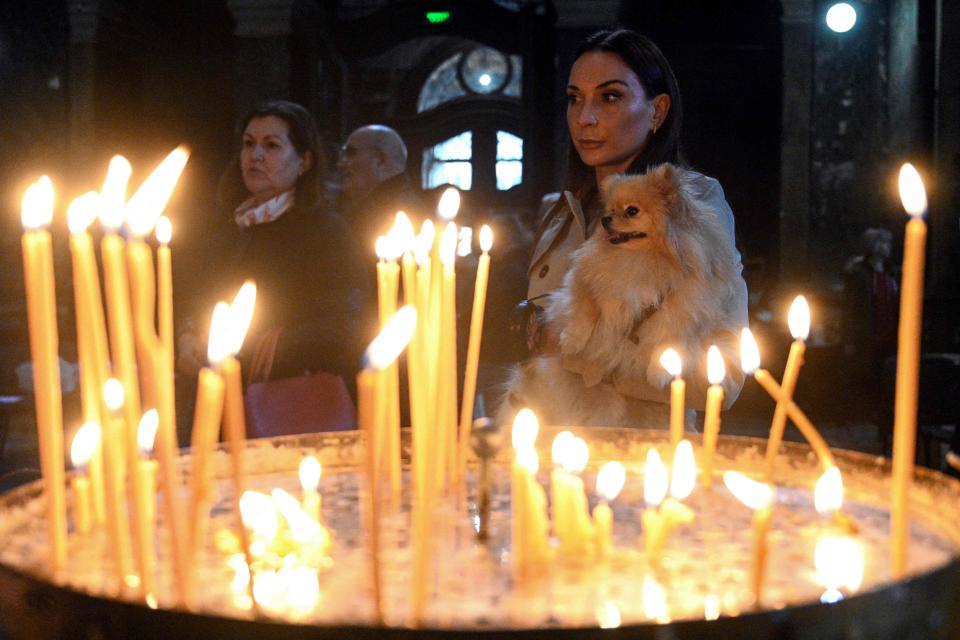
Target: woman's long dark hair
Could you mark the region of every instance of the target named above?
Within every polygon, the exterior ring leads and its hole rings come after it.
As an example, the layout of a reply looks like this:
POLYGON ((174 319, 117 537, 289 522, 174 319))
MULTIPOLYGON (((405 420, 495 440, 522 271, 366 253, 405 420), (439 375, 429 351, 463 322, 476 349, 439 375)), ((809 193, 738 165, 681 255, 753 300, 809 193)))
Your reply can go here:
MULTIPOLYGON (((665 119, 655 132, 651 132, 646 144, 627 169, 626 173, 644 173, 649 167, 665 162, 678 163, 682 161, 680 146, 680 135, 682 123, 682 108, 680 92, 674 73, 662 52, 649 38, 629 29, 609 29, 596 32, 587 37, 575 53, 574 62, 586 53, 594 51, 608 52, 617 55, 635 73, 649 100, 660 94, 668 94, 671 104, 665 119)), ((597 196, 596 171, 582 161, 572 142, 568 140, 568 158, 564 189, 570 191, 585 205, 597 196)), ((550 219, 557 207, 566 205, 562 197, 547 213, 540 226, 550 219)))
MULTIPOLYGON (((326 161, 321 151, 320 139, 312 116, 303 106, 292 102, 280 100, 272 100, 263 103, 245 116, 241 122, 238 133, 241 139, 250 121, 256 118, 274 116, 284 121, 287 125, 289 138, 296 151, 301 156, 308 152, 313 156, 310 168, 297 178, 295 196, 298 206, 314 206, 320 201, 326 170, 326 161)), ((220 181, 219 194, 221 202, 224 206, 232 208, 238 205, 250 195, 243 183, 238 152, 220 181)))

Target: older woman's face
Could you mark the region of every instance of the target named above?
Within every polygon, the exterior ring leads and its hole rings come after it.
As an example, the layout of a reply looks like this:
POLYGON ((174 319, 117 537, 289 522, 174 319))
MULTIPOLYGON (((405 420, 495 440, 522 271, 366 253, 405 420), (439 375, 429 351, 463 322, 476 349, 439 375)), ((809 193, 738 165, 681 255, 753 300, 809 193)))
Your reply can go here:
POLYGON ((309 164, 312 159, 298 153, 289 138, 289 128, 285 121, 275 116, 270 115, 251 119, 244 132, 240 157, 242 175, 245 186, 257 201, 264 201, 291 189, 295 186, 299 176, 309 169, 309 164))
POLYGON ((574 146, 585 164, 596 169, 598 181, 610 173, 624 172, 646 145, 654 125, 659 126, 669 108, 669 99, 665 94, 652 98, 648 97, 636 74, 616 54, 603 51, 590 51, 579 57, 572 67, 567 88, 567 123, 574 146))

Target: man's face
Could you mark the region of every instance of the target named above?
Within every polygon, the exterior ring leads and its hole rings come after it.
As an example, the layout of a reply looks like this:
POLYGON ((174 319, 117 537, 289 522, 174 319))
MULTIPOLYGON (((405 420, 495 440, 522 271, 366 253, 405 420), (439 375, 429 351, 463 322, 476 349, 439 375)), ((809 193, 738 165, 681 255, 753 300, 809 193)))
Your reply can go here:
POLYGON ((342 147, 337 165, 342 175, 342 187, 345 194, 350 198, 361 197, 373 189, 382 181, 381 177, 384 164, 383 154, 369 137, 360 133, 355 133, 350 136, 342 147))

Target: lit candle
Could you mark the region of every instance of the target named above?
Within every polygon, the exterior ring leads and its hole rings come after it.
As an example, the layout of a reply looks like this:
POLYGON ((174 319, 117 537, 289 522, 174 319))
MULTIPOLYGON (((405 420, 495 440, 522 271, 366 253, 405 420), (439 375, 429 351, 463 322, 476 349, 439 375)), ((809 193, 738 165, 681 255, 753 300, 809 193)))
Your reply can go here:
POLYGON ((689 441, 681 440, 677 445, 674 452, 673 472, 669 482, 666 470, 656 449, 651 448, 648 452, 645 474, 644 495, 647 507, 642 514, 642 519, 645 550, 650 561, 657 564, 669 534, 678 526, 692 522, 694 518, 694 512, 681 502, 694 490, 696 470, 692 447, 689 441), (670 496, 666 496, 669 489, 670 496))
POLYGON ((121 584, 125 581, 130 572, 130 556, 131 548, 125 499, 126 492, 122 451, 124 421, 121 412, 125 402, 123 384, 115 378, 109 378, 104 385, 104 401, 107 412, 104 418, 102 441, 104 452, 105 487, 109 544, 112 553, 116 575, 121 584))
POLYGON ((682 372, 682 363, 679 355, 673 348, 668 348, 661 355, 659 360, 661 365, 674 377, 670 387, 671 394, 669 430, 671 443, 674 447, 682 438, 684 430, 685 395, 685 383, 681 376, 682 372))
MULTIPOLYGON (((416 306, 420 317, 424 317, 422 311, 418 306, 417 287, 417 265, 414 255, 416 240, 414 229, 407 215, 401 211, 397 211, 393 233, 396 249, 402 254, 401 263, 404 304, 416 306)), ((408 348, 407 365, 408 381, 415 381, 421 379, 418 371, 420 342, 418 329, 414 334, 408 348)), ((408 398, 411 422, 415 424, 419 414, 417 385, 408 383, 408 398)))
POLYGON ((625 469, 620 462, 608 462, 599 471, 596 481, 596 491, 602 498, 593 511, 593 515, 595 538, 595 547, 598 557, 604 559, 608 557, 613 546, 612 539, 613 511, 609 505, 617 496, 625 484, 625 469))
POLYGON ((901 285, 894 418, 891 521, 891 558, 893 577, 899 579, 906 574, 909 531, 909 514, 908 497, 913 477, 915 454, 920 349, 921 345, 925 246, 927 229, 923 218, 927 209, 927 199, 923 183, 914 167, 907 162, 901 168, 899 176, 899 190, 902 203, 911 220, 906 225, 901 285))
POLYGON ((511 559, 515 579, 522 582, 534 576, 548 557, 547 539, 548 525, 546 514, 546 495, 535 477, 540 465, 535 446, 539 425, 536 415, 526 407, 517 413, 512 426, 511 439, 514 452, 511 485, 511 559))
POLYGON ((559 490, 559 500, 555 510, 555 518, 563 522, 562 527, 557 530, 561 550, 568 558, 582 560, 590 554, 594 534, 592 522, 590 518, 583 482, 579 475, 586 466, 589 458, 589 449, 584 440, 564 431, 556 438, 553 445, 554 462, 557 467, 554 471, 555 485, 559 490))
MULTIPOLYGON (((198 375, 197 392, 191 436, 191 459, 192 463, 188 537, 191 558, 195 558, 203 539, 203 528, 207 520, 205 512, 211 496, 213 467, 210 460, 218 439, 224 404, 224 381, 219 369, 223 362, 229 357, 232 338, 230 331, 231 318, 229 305, 218 301, 212 316, 208 340, 208 359, 210 366, 202 368, 198 375)), ((194 590, 191 583, 190 594, 194 590)), ((195 578, 195 570, 191 573, 195 578)))
POLYGON ((460 417, 458 477, 462 481, 465 472, 467 453, 472 425, 477 381, 479 355, 482 336, 487 285, 489 277, 490 260, 489 251, 493 242, 492 231, 488 225, 483 225, 479 235, 481 254, 478 261, 468 342, 460 417))
MULTIPOLYGON (((393 363, 410 341, 417 322, 417 313, 414 307, 404 306, 387 322, 379 335, 371 342, 364 355, 363 365, 357 377, 358 401, 358 419, 361 431, 366 436, 367 514, 368 541, 370 548, 370 559, 371 581, 374 592, 374 617, 377 624, 382 623, 381 578, 379 564, 379 479, 376 472, 373 440, 375 436, 376 394, 377 377, 393 363)), ((420 579, 425 579, 428 557, 425 552, 418 556, 415 551, 415 585, 419 568, 420 579)), ((424 603, 414 601, 415 619, 419 620, 424 603)), ((424 533, 425 537, 429 529, 428 523, 424 522, 414 529, 424 533)), ((428 542, 421 552, 431 547, 428 542)), ((415 587, 415 599, 418 591, 415 587)), ((426 512, 419 516, 426 517, 426 512)))
POLYGON ((438 378, 438 421, 441 450, 443 454, 440 487, 447 487, 455 475, 459 457, 459 449, 457 441, 457 365, 455 265, 457 242, 457 226, 450 221, 446 226, 442 235, 440 245, 440 259, 442 267, 442 279, 440 329, 438 337, 441 342, 438 378))
MULTIPOLYGON (((98 272, 92 240, 87 228, 97 216, 100 200, 97 192, 90 192, 74 200, 68 210, 68 226, 70 230, 70 244, 73 272, 73 281, 77 327, 77 342, 80 376, 82 413, 84 422, 101 423, 101 393, 107 369, 106 339, 98 272)), ((105 523, 106 512, 103 482, 103 462, 98 435, 97 444, 87 465, 88 480, 92 494, 92 520, 99 524, 105 523)))
POLYGON ((753 543, 752 584, 756 603, 759 605, 761 601, 767 554, 766 539, 771 519, 773 495, 773 487, 767 484, 755 481, 735 471, 727 471, 724 475, 724 483, 734 496, 741 502, 754 511, 753 524, 753 543))
MULTIPOLYGON (((759 367, 760 363, 759 349, 752 333, 748 328, 744 328, 741 333, 741 357, 742 369, 746 375, 752 375, 775 401, 782 397, 782 390, 780 386, 767 371, 759 367)), ((834 465, 833 457, 827 444, 816 428, 793 400, 786 403, 787 414, 814 450, 824 470, 828 469, 834 465)))
POLYGON ((819 580, 827 590, 820 599, 824 602, 832 603, 844 598, 840 591, 843 587, 850 593, 856 593, 862 584, 864 572, 863 552, 860 546, 854 539, 844 536, 824 536, 817 540, 814 556, 814 560, 819 580))
MULTIPOLYGON (((378 475, 385 472, 390 481, 391 495, 398 503, 400 490, 399 403, 399 368, 395 361, 383 373, 377 382, 384 388, 378 390, 376 394, 382 401, 378 403, 378 410, 383 415, 378 415, 375 424, 376 435, 375 442, 375 460, 378 475)), ((379 260, 377 264, 379 313, 381 329, 397 311, 400 268, 396 261, 399 256, 395 234, 392 229, 388 235, 378 237, 376 250, 379 260)))
POLYGON ((92 508, 89 478, 86 476, 87 466, 95 450, 99 447, 100 429, 95 422, 87 422, 77 431, 72 442, 70 454, 72 464, 76 471, 71 483, 73 492, 74 516, 74 524, 77 534, 85 535, 91 531, 92 508))
POLYGON ((788 323, 791 334, 794 339, 790 349, 783 376, 781 391, 772 420, 766 451, 766 476, 768 481, 772 478, 774 462, 779 451, 782 440, 787 418, 787 406, 792 399, 803 360, 805 349, 805 341, 809 333, 810 321, 810 311, 805 297, 801 295, 796 297, 790 308, 788 315, 788 323))
POLYGON ((165 350, 170 357, 174 358, 173 302, 172 287, 172 260, 171 249, 169 245, 172 235, 172 226, 170 220, 165 216, 160 216, 156 224, 155 233, 159 246, 157 250, 157 295, 159 336, 165 350))
POLYGON ((22 209, 22 222, 25 230, 22 239, 22 245, 37 428, 42 477, 47 500, 47 521, 49 540, 49 568, 52 573, 64 567, 66 560, 66 509, 62 414, 52 242, 47 226, 51 223, 53 212, 53 187, 48 177, 44 176, 28 188, 23 198, 22 209))
POLYGON ((141 520, 138 532, 140 537, 138 548, 141 555, 141 583, 147 598, 156 598, 154 527, 156 507, 156 481, 158 462, 151 457, 159 424, 159 415, 154 408, 144 413, 139 425, 137 435, 139 454, 136 466, 136 473, 139 477, 139 482, 135 486, 138 492, 135 499, 142 507, 134 511, 141 520))
POLYGON ((722 355, 716 345, 711 345, 708 351, 707 364, 708 380, 710 384, 707 393, 704 422, 703 445, 703 466, 701 480, 702 485, 707 488, 712 487, 713 477, 713 464, 717 440, 720 428, 720 412, 723 401, 724 393, 721 383, 725 375, 725 367, 722 355))
POLYGON ((302 499, 304 511, 319 523, 322 523, 322 498, 318 488, 322 472, 322 466, 315 456, 305 456, 300 463, 298 473, 302 491, 302 499))
POLYGON ((821 476, 815 485, 814 498, 815 508, 820 515, 830 516, 834 525, 851 534, 857 533, 859 528, 855 521, 842 511, 844 492, 843 482, 841 474, 837 467, 830 467, 821 476))

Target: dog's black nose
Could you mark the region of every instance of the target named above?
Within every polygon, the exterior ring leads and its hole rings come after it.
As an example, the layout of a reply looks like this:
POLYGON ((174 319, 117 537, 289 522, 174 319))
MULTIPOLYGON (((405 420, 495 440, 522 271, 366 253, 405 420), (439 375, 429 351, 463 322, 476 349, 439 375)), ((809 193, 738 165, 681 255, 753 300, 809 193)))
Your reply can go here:
POLYGON ((608 215, 609 216, 604 216, 601 218, 601 222, 602 226, 606 229, 609 229, 609 225, 613 222, 613 217, 608 215))

